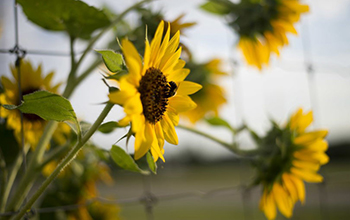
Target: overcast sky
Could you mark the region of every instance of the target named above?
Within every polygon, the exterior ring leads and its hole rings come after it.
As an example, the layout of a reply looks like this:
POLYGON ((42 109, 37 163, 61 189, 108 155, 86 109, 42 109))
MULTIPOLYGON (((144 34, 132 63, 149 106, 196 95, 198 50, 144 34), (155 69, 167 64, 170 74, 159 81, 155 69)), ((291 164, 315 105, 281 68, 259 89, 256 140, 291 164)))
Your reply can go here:
MULTIPOLYGON (((329 141, 350 141, 349 135, 350 129, 350 61, 350 0, 333 0, 303 1, 310 5, 310 13, 302 17, 301 22, 297 26, 298 36, 289 35, 290 45, 282 50, 280 58, 273 58, 271 66, 260 72, 253 68, 246 65, 236 47, 237 37, 224 24, 222 19, 199 10, 197 6, 205 1, 199 0, 160 0, 151 4, 154 9, 163 9, 168 19, 173 19, 186 12, 185 21, 199 23, 194 27, 186 31, 186 37, 181 38, 189 47, 198 61, 205 61, 217 57, 225 59, 225 69, 232 74, 221 81, 227 92, 228 105, 221 109, 222 117, 226 119, 232 124, 237 126, 244 121, 261 135, 269 128, 269 117, 281 123, 285 122, 288 116, 300 106, 308 110, 312 106, 315 113, 315 126, 329 129, 330 133, 328 137, 329 141), (305 61, 312 63, 315 70, 315 74, 311 82, 305 70, 305 61), (237 66, 232 65, 232 60, 239 61, 237 66)), ((79 118, 92 123, 103 107, 100 103, 107 100, 107 90, 101 81, 99 72, 95 71, 73 96, 71 101, 79 118)), ((29 22, 19 9, 20 45, 24 48, 30 50, 45 50, 65 52, 69 53, 68 37, 62 33, 46 31, 29 22)), ((207 157, 221 157, 231 153, 217 145, 195 135, 177 129, 179 136, 179 146, 166 146, 166 157, 175 156, 183 152, 198 152, 207 157), (192 142, 195 137, 196 143, 192 142)), ((0 0, 0 21, 3 27, 2 35, 0 39, 0 49, 14 47, 14 25, 13 2, 0 0)), ((43 68, 46 73, 54 69, 57 74, 55 80, 60 81, 64 80, 70 68, 70 62, 69 57, 62 57, 30 55, 26 57, 36 64, 43 63, 43 68)), ((112 10, 119 12, 136 1, 114 0, 99 1, 95 0, 87 0, 88 4, 99 7, 105 4, 112 10)), ((93 139, 101 146, 108 148, 126 131, 122 130, 112 135, 96 134, 93 139)), ((0 75, 9 75, 9 63, 13 63, 16 58, 12 55, 0 54, 0 75)), ((224 139, 231 139, 230 135, 221 129, 211 129, 204 123, 200 123, 198 127, 206 131, 219 135, 224 139)), ((121 108, 115 107, 112 113, 108 116, 108 120, 117 120, 121 118, 123 113, 121 108)), ((108 35, 97 44, 96 48, 102 49, 103 41, 114 36, 108 35)), ((84 48, 85 42, 79 42, 76 46, 78 51, 84 48)), ((246 138, 238 137, 243 139, 242 144, 245 148, 250 146, 246 138)), ((128 18, 133 22, 133 15, 128 18)))

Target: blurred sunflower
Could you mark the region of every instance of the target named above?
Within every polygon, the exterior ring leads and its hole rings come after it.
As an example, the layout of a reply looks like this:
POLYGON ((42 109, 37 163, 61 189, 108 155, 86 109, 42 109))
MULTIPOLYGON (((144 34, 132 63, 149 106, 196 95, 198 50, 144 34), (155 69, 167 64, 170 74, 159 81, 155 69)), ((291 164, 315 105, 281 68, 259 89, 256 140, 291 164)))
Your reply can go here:
MULTIPOLYGON (((40 219, 47 219, 58 220, 62 219, 77 220, 81 219, 88 220, 92 219, 111 220, 115 220, 119 219, 120 209, 118 205, 110 204, 105 204, 97 200, 90 202, 99 196, 99 191, 97 185, 99 181, 107 185, 111 185, 113 181, 110 168, 103 162, 104 158, 100 155, 102 151, 90 143, 82 149, 75 160, 62 172, 60 174, 58 179, 54 182, 49 191, 44 197, 40 207, 45 208, 45 207, 62 206, 76 204, 80 206, 76 209, 63 211, 58 210, 53 213, 40 213, 40 219)), ((47 164, 43 171, 43 176, 48 176, 53 170, 61 159, 57 158, 50 163, 47 164)))
POLYGON ((197 105, 195 109, 185 112, 181 114, 187 118, 193 123, 194 123, 204 118, 207 114, 213 114, 218 117, 220 105, 221 106, 226 103, 226 97, 225 99, 224 89, 214 82, 219 77, 227 75, 228 74, 221 69, 222 60, 218 59, 213 59, 208 62, 203 64, 198 64, 193 62, 189 62, 185 65, 191 70, 191 74, 185 79, 187 80, 195 82, 203 86, 201 90, 194 94, 190 96, 197 105))
MULTIPOLYGON (((288 45, 287 33, 297 34, 294 24, 300 20, 300 16, 301 14, 309 11, 309 6, 301 4, 299 0, 272 0, 270 1, 261 1, 258 3, 252 3, 251 6, 261 10, 253 10, 257 13, 261 13, 261 15, 252 16, 257 19, 251 19, 244 23, 244 27, 240 27, 240 38, 238 46, 242 51, 245 58, 248 64, 258 67, 261 70, 264 64, 268 64, 271 52, 279 56, 280 52, 279 51, 283 46, 288 45), (250 27, 252 31, 245 30, 250 27)), ((252 10, 247 6, 246 11, 252 10)), ((236 23, 240 24, 241 22, 236 23)))
POLYGON ((234 3, 229 0, 207 0, 209 1, 200 7, 208 12, 226 17, 228 24, 239 36, 238 48, 241 50, 246 60, 249 65, 255 66, 261 70, 264 65, 268 65, 271 53, 280 54, 279 51, 283 46, 288 45, 287 33, 297 34, 294 24, 300 20, 300 15, 309 11, 309 6, 300 3, 300 0, 247 0, 234 3))
MULTIPOLYGON (((21 61, 21 88, 22 96, 40 90, 46 90, 57 94, 57 90, 61 84, 53 85, 51 81, 55 73, 51 72, 44 77, 42 74, 41 65, 39 65, 37 69, 34 69, 29 61, 21 61)), ((31 145, 32 149, 36 146, 43 132, 43 129, 47 122, 38 116, 33 114, 23 114, 23 126, 25 141, 31 145)), ((1 77, 4 93, 0 94, 0 100, 2 104, 16 105, 20 104, 19 100, 20 100, 18 89, 18 77, 17 68, 13 66, 10 66, 14 81, 12 81, 8 78, 4 76, 1 77)), ((7 110, 1 107, 0 116, 7 119, 7 127, 14 130, 15 136, 20 143, 21 123, 20 111, 16 110, 7 110)), ((64 144, 67 136, 70 132, 70 129, 68 125, 64 123, 60 123, 53 135, 53 139, 60 145, 64 144)))
POLYGON ((300 108, 291 118, 287 126, 281 130, 275 127, 269 136, 269 140, 275 140, 276 144, 269 153, 270 158, 259 163, 259 175, 257 183, 261 182, 263 186, 263 194, 260 201, 260 208, 268 219, 276 219, 276 206, 285 217, 290 218, 295 204, 298 200, 304 203, 305 197, 305 187, 303 181, 310 182, 323 182, 323 177, 317 173, 321 166, 327 163, 329 159, 325 152, 328 148, 328 144, 324 139, 327 134, 327 130, 320 130, 308 132, 304 130, 311 124, 313 120, 311 111, 305 114, 300 108))
POLYGON ((200 85, 192 82, 184 81, 190 71, 184 68, 185 62, 180 59, 181 47, 178 49, 180 32, 177 32, 170 40, 170 23, 163 39, 164 21, 161 20, 151 44, 146 38, 143 63, 139 54, 133 44, 128 40, 124 39, 121 44, 126 63, 129 73, 120 79, 120 91, 110 93, 109 97, 111 102, 122 105, 126 116, 118 123, 126 125, 131 122, 132 126, 132 130, 135 134, 135 152, 134 156, 136 160, 141 158, 150 150, 155 161, 160 157, 164 162, 164 139, 171 144, 178 144, 178 138, 174 126, 178 125, 179 117, 179 113, 193 109, 197 106, 188 95, 194 93, 200 89, 200 85))

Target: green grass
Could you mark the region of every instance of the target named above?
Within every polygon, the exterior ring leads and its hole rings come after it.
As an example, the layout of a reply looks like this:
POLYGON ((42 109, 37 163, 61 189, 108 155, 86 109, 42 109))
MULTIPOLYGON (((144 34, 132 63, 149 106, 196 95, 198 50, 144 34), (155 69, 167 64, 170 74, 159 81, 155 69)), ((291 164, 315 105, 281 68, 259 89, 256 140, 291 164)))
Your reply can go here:
MULTIPOLYGON (((158 175, 153 175, 147 179, 139 175, 122 171, 115 172, 116 183, 113 187, 105 188, 101 188, 101 196, 109 198, 118 199, 138 198, 144 195, 144 189, 143 180, 150 184, 150 190, 154 196, 174 194, 189 195, 185 198, 171 199, 161 199, 155 203, 152 209, 154 220, 207 220, 217 219, 221 220, 244 219, 265 219, 263 214, 259 211, 258 206, 260 195, 260 188, 255 188, 248 193, 244 194, 240 187, 233 189, 205 196, 188 196, 192 193, 208 192, 212 190, 238 186, 242 183, 248 183, 253 173, 249 165, 235 162, 231 163, 192 165, 186 165, 166 163, 158 171, 158 175)), ((350 211, 349 207, 350 201, 350 163, 331 163, 323 168, 321 172, 325 177, 326 182, 324 185, 312 184, 306 184, 306 189, 307 193, 305 205, 297 204, 294 211, 293 219, 350 219, 350 211)), ((147 219, 144 205, 140 203, 129 205, 121 205, 121 217, 125 220, 138 220, 147 219)), ((286 219, 279 214, 277 219, 286 219)))

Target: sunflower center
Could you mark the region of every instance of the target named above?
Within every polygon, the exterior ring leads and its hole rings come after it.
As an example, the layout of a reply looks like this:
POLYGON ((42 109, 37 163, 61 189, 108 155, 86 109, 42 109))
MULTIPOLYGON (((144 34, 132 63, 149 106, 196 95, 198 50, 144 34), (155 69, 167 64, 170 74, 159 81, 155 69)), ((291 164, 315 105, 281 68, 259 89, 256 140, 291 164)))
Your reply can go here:
MULTIPOLYGON (((43 119, 38 116, 34 114, 23 113, 23 118, 28 121, 34 122, 39 121, 43 121, 43 119)), ((23 96, 40 90, 39 88, 28 88, 22 91, 22 95, 21 100, 23 100, 23 96)))
POLYGON ((166 110, 168 103, 168 99, 170 90, 170 86, 168 84, 166 77, 159 69, 153 67, 149 67, 151 68, 147 69, 145 75, 141 78, 140 83, 138 90, 141 95, 141 100, 143 108, 143 113, 145 117, 148 122, 154 124, 160 120, 164 114, 166 110))

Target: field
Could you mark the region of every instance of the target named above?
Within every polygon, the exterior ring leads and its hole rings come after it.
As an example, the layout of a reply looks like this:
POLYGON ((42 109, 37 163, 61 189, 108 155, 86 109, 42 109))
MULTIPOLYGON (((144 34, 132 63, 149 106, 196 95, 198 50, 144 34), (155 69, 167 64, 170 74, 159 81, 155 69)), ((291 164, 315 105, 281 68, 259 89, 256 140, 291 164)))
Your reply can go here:
MULTIPOLYGON (((183 164, 171 163, 163 164, 158 170, 158 174, 146 178, 139 175, 121 171, 115 172, 115 186, 101 188, 101 196, 119 200, 124 203, 121 207, 121 215, 124 220, 146 219, 163 220, 205 220, 218 219, 222 220, 231 219, 266 219, 258 208, 260 192, 260 187, 247 191, 243 190, 241 183, 249 183, 253 170, 246 161, 234 161, 232 162, 183 164), (147 215, 145 206, 137 200, 149 192, 156 197, 152 210, 153 218, 151 214, 147 215)), ((304 205, 297 204, 294 211, 293 219, 350 219, 350 212, 349 208, 350 202, 350 163, 343 160, 330 163, 322 168, 321 173, 325 178, 325 183, 319 184, 306 184, 306 201, 304 205)), ((279 214, 277 219, 286 219, 279 214)))

